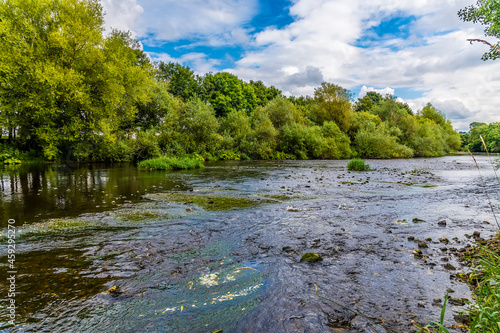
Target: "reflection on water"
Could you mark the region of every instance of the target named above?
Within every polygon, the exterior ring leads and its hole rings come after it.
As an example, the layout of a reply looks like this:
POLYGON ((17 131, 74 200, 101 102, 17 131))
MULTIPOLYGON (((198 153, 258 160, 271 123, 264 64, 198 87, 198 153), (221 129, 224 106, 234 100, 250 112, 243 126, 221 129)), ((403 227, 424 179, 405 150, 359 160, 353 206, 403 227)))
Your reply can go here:
POLYGON ((95 164, 65 165, 57 165, 45 164, 42 165, 0 166, 0 227, 6 227, 8 219, 15 219, 17 224, 37 222, 43 219, 67 216, 77 216, 84 213, 105 211, 124 203, 134 203, 142 200, 141 196, 146 193, 169 190, 175 188, 180 190, 185 189, 181 182, 168 180, 165 172, 140 171, 132 164, 109 165, 95 164))

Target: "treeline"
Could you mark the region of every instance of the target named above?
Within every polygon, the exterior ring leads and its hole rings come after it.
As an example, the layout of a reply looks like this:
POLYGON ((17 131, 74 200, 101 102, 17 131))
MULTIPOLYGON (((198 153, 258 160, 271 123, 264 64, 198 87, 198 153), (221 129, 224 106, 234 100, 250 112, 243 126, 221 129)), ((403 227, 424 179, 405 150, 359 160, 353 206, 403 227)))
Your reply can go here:
POLYGON ((351 92, 337 85, 325 82, 315 89, 314 96, 286 97, 276 87, 267 87, 260 81, 245 82, 230 73, 209 73, 199 77, 188 67, 173 63, 153 63, 129 33, 114 30, 108 35, 103 34, 103 13, 99 0, 3 0, 0 10, 0 125, 9 142, 0 146, 0 157, 25 157, 24 152, 31 151, 31 156, 41 155, 48 160, 111 161, 131 161, 167 155, 199 154, 208 159, 336 159, 356 156, 368 158, 403 158, 417 156, 440 156, 460 148, 460 138, 444 115, 429 104, 416 113, 392 96, 383 96, 373 92, 353 103, 351 92))
POLYGON ((500 153, 500 123, 494 123, 488 124, 480 122, 474 122, 469 125, 470 129, 469 133, 462 133, 462 139, 463 147, 473 152, 486 152, 486 147, 488 150, 488 152, 495 153, 500 153))

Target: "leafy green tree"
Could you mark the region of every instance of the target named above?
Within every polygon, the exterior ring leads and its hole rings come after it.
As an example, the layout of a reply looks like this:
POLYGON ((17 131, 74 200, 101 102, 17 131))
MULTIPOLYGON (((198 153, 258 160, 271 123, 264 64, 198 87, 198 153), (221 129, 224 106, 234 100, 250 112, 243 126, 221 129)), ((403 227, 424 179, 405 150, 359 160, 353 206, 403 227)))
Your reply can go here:
POLYGON ((469 142, 468 149, 475 152, 486 152, 481 138, 482 137, 486 144, 489 152, 498 153, 500 152, 500 123, 492 123, 487 125, 477 126, 471 129, 469 136, 469 142))
POLYGON ((200 91, 198 84, 197 78, 191 69, 178 63, 169 62, 169 63, 160 62, 158 65, 158 75, 159 80, 166 81, 168 84, 168 91, 173 95, 182 98, 185 102, 198 95, 200 91))
POLYGON ((347 132, 351 124, 352 119, 354 116, 350 99, 351 99, 352 95, 350 91, 334 84, 323 82, 320 87, 316 88, 314 92, 314 97, 317 107, 313 108, 310 115, 317 124, 321 125, 326 121, 334 121, 342 131, 347 132))
POLYGON ((380 158, 384 159, 393 158, 409 158, 413 156, 413 150, 399 143, 398 135, 400 131, 396 128, 391 128, 385 121, 377 125, 373 122, 369 122, 364 124, 355 137, 354 143, 358 154, 364 158, 380 158))
MULTIPOLYGON (((484 32, 486 37, 500 38, 500 2, 497 0, 477 0, 476 5, 472 5, 464 8, 458 11, 458 16, 465 22, 479 23, 485 26, 484 32)), ((482 39, 467 39, 471 42, 480 42, 489 46, 490 50, 483 55, 482 59, 485 60, 492 59, 492 60, 500 58, 500 41, 496 41, 496 44, 482 39)))
POLYGON ((257 98, 255 94, 254 89, 251 85, 246 84, 236 76, 229 73, 221 72, 214 74, 206 74, 201 80, 201 89, 200 94, 203 100, 211 105, 215 110, 218 117, 224 116, 234 110, 245 110, 249 112, 253 111, 257 106, 257 98))
POLYGON ((322 130, 322 135, 325 139, 325 143, 326 147, 323 153, 323 158, 331 158, 336 159, 349 158, 352 153, 350 146, 351 142, 349 138, 345 133, 341 131, 337 124, 331 121, 327 121, 323 123, 322 130))
POLYGON ((473 122, 469 124, 469 129, 472 130, 473 128, 483 126, 488 124, 481 122, 473 122))
POLYGON ((303 116, 293 103, 292 103, 287 99, 283 97, 277 97, 269 102, 264 108, 263 106, 262 112, 267 114, 272 122, 274 127, 278 129, 287 124, 290 124, 296 122, 304 122, 304 118, 303 116))
POLYGON ((218 135, 219 123, 214 110, 211 106, 206 104, 199 99, 193 99, 185 104, 181 109, 178 120, 178 131, 182 134, 180 138, 184 144, 186 153, 201 152, 215 152, 218 148, 220 137, 218 135))
POLYGON ((267 88, 262 81, 255 81, 251 80, 248 84, 252 86, 256 97, 256 104, 263 107, 269 103, 272 100, 280 96, 282 92, 278 89, 273 86, 267 88))
POLYGON ((132 132, 136 126, 137 127, 142 130, 160 126, 161 123, 165 121, 165 117, 174 112, 182 106, 182 101, 172 96, 168 90, 165 83, 160 82, 152 87, 152 96, 150 100, 144 103, 139 103, 137 106, 137 112, 135 116, 134 123, 127 130, 132 132))
POLYGON ((134 117, 137 104, 147 102, 151 97, 149 88, 154 84, 149 63, 141 50, 138 42, 132 39, 128 33, 113 31, 109 37, 103 37, 103 13, 99 0, 11 0, 2 2, 0 9, 0 108, 7 119, 11 132, 30 147, 42 149, 45 158, 52 159, 62 157, 84 159, 89 155, 89 147, 103 138, 113 141, 114 133, 123 122, 127 122, 134 117))

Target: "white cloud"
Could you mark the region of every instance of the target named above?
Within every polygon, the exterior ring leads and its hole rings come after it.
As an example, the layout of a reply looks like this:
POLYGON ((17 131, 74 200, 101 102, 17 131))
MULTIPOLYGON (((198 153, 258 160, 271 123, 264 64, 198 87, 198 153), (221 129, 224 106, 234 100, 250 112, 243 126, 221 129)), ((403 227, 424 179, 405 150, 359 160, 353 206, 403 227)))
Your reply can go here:
POLYGON ((483 37, 483 26, 460 22, 456 11, 471 4, 471 0, 427 0, 411 1, 389 0, 293 0, 289 11, 294 21, 283 28, 269 27, 259 32, 252 31, 248 24, 258 10, 258 0, 103 0, 109 25, 132 30, 147 43, 160 45, 163 41, 190 40, 189 46, 183 48, 187 53, 176 60, 167 55, 153 57, 181 61, 200 73, 212 70, 222 62, 195 51, 194 46, 204 45, 220 47, 229 44, 243 45, 247 51, 232 67, 227 70, 246 80, 261 80, 268 85, 274 85, 286 94, 300 95, 311 94, 322 81, 338 84, 348 89, 361 86, 376 87, 402 88, 423 92, 422 98, 405 99, 416 111, 430 101, 440 106, 457 129, 467 129, 470 121, 500 122, 500 74, 500 61, 483 62, 480 57, 488 49, 481 44, 470 45, 465 39, 483 37), (393 17, 411 17, 407 26, 408 36, 395 34, 373 39, 375 33, 370 29, 393 17), (360 40, 366 46, 360 48, 360 40))
POLYGON ((316 68, 321 72, 325 81, 339 84, 349 89, 359 86, 374 87, 392 87, 382 91, 392 93, 402 88, 425 92, 422 98, 405 100, 416 110, 421 109, 427 102, 435 101, 458 129, 467 129, 470 121, 500 121, 496 111, 500 109, 500 93, 500 76, 494 76, 490 73, 500 73, 500 62, 484 62, 480 59, 487 47, 480 45, 468 45, 467 38, 482 36, 483 27, 459 21, 457 10, 471 4, 469 0, 431 0, 419 1, 375 0, 368 2, 361 0, 342 1, 338 0, 296 0, 290 10, 295 19, 293 23, 281 29, 272 28, 255 35, 256 49, 247 52, 231 71, 245 79, 260 79, 294 95, 311 94, 317 85, 299 86, 283 74, 290 68, 299 68, 303 72, 308 66, 316 68), (413 21, 408 25, 409 37, 405 39, 397 36, 388 39, 368 40, 368 48, 357 47, 357 41, 366 36, 368 29, 379 24, 383 20, 398 16, 412 17, 413 21))
POLYGON ((115 29, 127 31, 135 31, 137 23, 144 11, 143 7, 137 4, 137 0, 101 0, 102 7, 105 13, 105 20, 106 30, 109 31, 113 28, 115 29))
POLYGON ((163 53, 149 53, 152 59, 157 62, 162 61, 167 63, 170 62, 179 63, 187 65, 198 75, 203 75, 210 72, 216 72, 216 66, 220 64, 220 61, 216 59, 210 59, 207 55, 203 53, 191 52, 192 53, 187 53, 178 58, 172 58, 169 54, 163 53))
POLYGON ((224 44, 237 42, 244 43, 249 41, 248 31, 241 29, 241 25, 251 20, 257 10, 259 0, 128 0, 102 0, 103 7, 107 13, 106 19, 109 25, 125 30, 131 30, 147 44, 160 45, 165 42, 175 41, 183 39, 202 41, 208 45, 220 45, 222 40, 224 44))
POLYGON ((374 92, 378 93, 382 96, 384 97, 387 95, 394 95, 395 90, 391 88, 387 87, 382 89, 378 89, 371 87, 362 86, 359 93, 358 98, 363 98, 369 92, 374 92))

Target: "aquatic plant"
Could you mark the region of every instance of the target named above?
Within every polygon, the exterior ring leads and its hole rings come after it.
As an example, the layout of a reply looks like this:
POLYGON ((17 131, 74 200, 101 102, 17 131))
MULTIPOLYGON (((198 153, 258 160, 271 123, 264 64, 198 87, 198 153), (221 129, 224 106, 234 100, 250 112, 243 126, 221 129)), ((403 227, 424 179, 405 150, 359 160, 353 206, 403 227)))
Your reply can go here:
POLYGON ((447 306, 448 300, 449 297, 447 293, 442 307, 440 317, 440 321, 438 322, 432 322, 432 323, 425 326, 423 326, 415 325, 421 330, 418 332, 422 333, 427 332, 435 331, 439 333, 449 333, 449 331, 444 325, 444 318, 447 306))
MULTIPOLYGON (((47 220, 43 222, 31 224, 27 224, 17 228, 16 240, 25 240, 33 238, 63 234, 74 232, 79 232, 92 229, 100 229, 105 227, 105 225, 99 222, 95 221, 75 219, 53 219, 51 220, 47 220)), ((0 233, 0 244, 8 242, 7 233, 0 233)))
POLYGON ((254 207, 265 203, 274 202, 271 200, 261 199, 257 200, 241 197, 233 197, 217 195, 212 195, 210 196, 206 195, 173 192, 169 193, 158 193, 145 196, 153 200, 163 200, 195 205, 209 211, 222 211, 234 209, 240 209, 254 207))
POLYGON ((370 166, 366 163, 364 159, 356 158, 352 159, 347 163, 347 169, 351 171, 365 171, 370 170, 370 166))
POLYGON ((201 158, 197 157, 186 156, 181 158, 175 157, 163 157, 152 159, 145 160, 138 163, 138 168, 146 170, 185 170, 190 169, 203 168, 204 166, 201 158))

